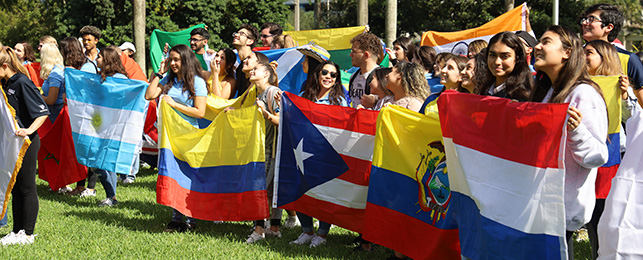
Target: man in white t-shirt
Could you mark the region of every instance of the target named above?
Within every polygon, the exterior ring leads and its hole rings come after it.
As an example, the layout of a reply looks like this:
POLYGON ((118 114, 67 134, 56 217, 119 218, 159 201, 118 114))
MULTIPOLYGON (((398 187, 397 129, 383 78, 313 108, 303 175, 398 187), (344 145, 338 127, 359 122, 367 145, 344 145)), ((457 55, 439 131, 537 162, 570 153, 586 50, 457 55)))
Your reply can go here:
MULTIPOLYGON (((352 65, 359 68, 351 77, 349 88, 349 96, 352 101, 351 106, 356 108, 361 102, 361 96, 370 94, 370 90, 367 86, 367 79, 368 77, 374 69, 378 68, 378 61, 383 52, 382 50, 382 46, 378 37, 370 33, 362 33, 350 40, 352 45, 350 54, 352 65)), ((375 103, 378 100, 374 100, 375 103)))

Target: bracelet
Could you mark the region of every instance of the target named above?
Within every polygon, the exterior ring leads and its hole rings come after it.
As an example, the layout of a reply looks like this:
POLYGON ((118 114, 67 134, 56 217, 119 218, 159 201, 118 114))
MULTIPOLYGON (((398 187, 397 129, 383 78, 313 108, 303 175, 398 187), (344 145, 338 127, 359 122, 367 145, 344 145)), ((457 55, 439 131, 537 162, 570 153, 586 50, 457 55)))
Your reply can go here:
POLYGON ((156 74, 155 72, 155 77, 156 75, 159 79, 163 79, 164 75, 163 77, 163 74, 161 74, 157 72, 156 74))

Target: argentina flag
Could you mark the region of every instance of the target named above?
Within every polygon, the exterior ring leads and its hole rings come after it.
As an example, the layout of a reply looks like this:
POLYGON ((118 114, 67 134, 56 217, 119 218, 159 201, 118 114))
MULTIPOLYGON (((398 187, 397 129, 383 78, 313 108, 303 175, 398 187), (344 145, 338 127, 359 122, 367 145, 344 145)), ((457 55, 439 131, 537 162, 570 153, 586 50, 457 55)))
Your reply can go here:
POLYGON ((148 84, 144 81, 107 77, 104 82, 99 74, 88 73, 73 69, 65 68, 65 82, 70 121, 77 159, 80 164, 118 173, 130 173, 133 162, 138 153, 138 147, 141 143, 144 123, 148 102, 143 97, 148 84))

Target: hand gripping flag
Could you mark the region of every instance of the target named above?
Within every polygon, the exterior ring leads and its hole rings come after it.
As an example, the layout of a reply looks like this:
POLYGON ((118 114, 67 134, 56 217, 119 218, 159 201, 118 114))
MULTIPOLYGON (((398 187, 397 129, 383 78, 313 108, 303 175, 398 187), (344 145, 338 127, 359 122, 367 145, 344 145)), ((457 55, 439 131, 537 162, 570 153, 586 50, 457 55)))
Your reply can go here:
POLYGON ((326 222, 357 232, 362 232, 373 149, 377 112, 369 110, 357 110, 352 108, 317 104, 293 94, 285 92, 282 98, 282 108, 279 129, 276 163, 273 207, 277 207, 299 211, 326 222))
POLYGON ((598 225, 599 245, 599 259, 643 259, 643 249, 640 245, 643 240, 643 222, 641 222, 641 215, 643 211, 643 174, 643 144, 643 114, 640 106, 635 105, 635 109, 626 126, 627 135, 627 149, 617 173, 611 184, 613 188, 609 192, 605 204, 605 208, 598 225))
POLYGON ((381 110, 378 117, 377 129, 366 211, 364 239, 398 251, 414 259, 460 259, 457 227, 451 204, 451 195, 444 147, 437 112, 427 116, 398 106, 388 106, 381 110))
POLYGON ((179 44, 184 44, 190 47, 189 37, 190 39, 190 33, 193 29, 200 28, 205 28, 205 24, 199 24, 186 29, 176 32, 165 32, 155 28, 150 37, 150 61, 154 72, 158 72, 160 65, 161 61, 166 58, 163 55, 163 50, 167 42, 170 48, 179 44))
MULTIPOLYGON (((256 97, 250 96, 245 101, 241 98, 230 101, 210 96, 208 100, 208 113, 215 116, 211 124, 203 129, 197 129, 181 117, 177 112, 162 101, 159 106, 160 113, 159 122, 159 175, 157 183, 157 203, 171 207, 190 217, 206 220, 229 221, 239 221, 263 219, 269 216, 269 207, 266 190, 265 169, 265 121, 257 107, 252 105, 256 97), (223 108, 229 106, 237 108, 223 113, 223 108)), ((253 87, 247 93, 255 92, 253 87)))
POLYGON ((136 156, 139 156, 138 147, 142 141, 143 127, 148 102, 143 98, 148 84, 143 81, 109 77, 103 82, 100 75, 67 68, 65 68, 65 82, 67 89, 67 100, 72 134, 78 162, 84 165, 123 174, 129 174, 136 156))
POLYGON ((564 168, 563 163, 567 104, 549 104, 514 102, 507 99, 445 91, 438 99, 439 114, 447 160, 451 198, 450 210, 456 215, 462 255, 471 259, 566 259, 564 192, 564 168))
POLYGON ((506 31, 511 31, 526 30, 527 12, 527 6, 525 3, 503 14, 479 27, 455 32, 442 32, 428 31, 422 34, 421 46, 432 46, 438 53, 445 52, 450 52, 466 56, 468 52, 468 47, 469 43, 475 40, 482 39, 488 42, 495 34, 506 31))
POLYGON ((50 188, 55 191, 69 184, 77 182, 87 177, 87 168, 77 161, 68 111, 68 107, 66 104, 53 124, 48 120, 39 128, 38 133, 40 138, 41 144, 38 154, 38 177, 48 182, 50 188))
POLYGON ((620 79, 618 75, 616 76, 591 76, 592 80, 596 82, 601 88, 607 107, 609 121, 608 130, 608 139, 606 142, 608 148, 609 154, 608 162, 602 166, 598 168, 596 183, 596 198, 601 199, 605 199, 610 191, 612 180, 615 176, 621 162, 620 146, 621 114, 621 98, 620 79))
POLYGON ((17 175, 22 165, 23 158, 31 142, 28 137, 20 137, 15 134, 19 127, 15 119, 15 111, 8 103, 4 90, 0 90, 2 94, 0 102, 0 128, 2 128, 0 139, 0 207, 0 219, 3 218, 7 208, 11 191, 15 183, 17 175))

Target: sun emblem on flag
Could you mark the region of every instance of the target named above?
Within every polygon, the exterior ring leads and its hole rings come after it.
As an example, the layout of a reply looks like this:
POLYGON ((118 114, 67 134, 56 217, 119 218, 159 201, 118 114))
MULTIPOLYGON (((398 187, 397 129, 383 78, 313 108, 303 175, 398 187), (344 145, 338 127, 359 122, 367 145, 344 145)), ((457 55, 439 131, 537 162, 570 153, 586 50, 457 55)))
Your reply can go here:
POLYGON ((434 225, 439 220, 445 218, 451 194, 447 172, 446 157, 443 144, 439 141, 435 141, 428 144, 428 148, 426 152, 420 153, 420 161, 416 170, 416 181, 419 187, 418 194, 418 203, 421 209, 417 212, 424 211, 429 212, 434 225))
POLYGON ((91 123, 94 128, 97 129, 101 127, 103 123, 103 119, 101 114, 99 113, 101 112, 96 111, 91 117, 91 123))

